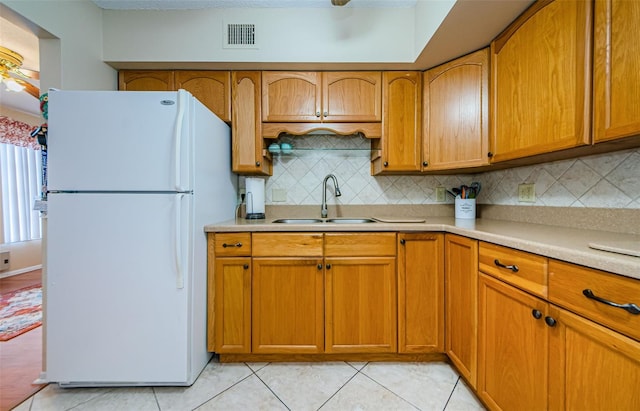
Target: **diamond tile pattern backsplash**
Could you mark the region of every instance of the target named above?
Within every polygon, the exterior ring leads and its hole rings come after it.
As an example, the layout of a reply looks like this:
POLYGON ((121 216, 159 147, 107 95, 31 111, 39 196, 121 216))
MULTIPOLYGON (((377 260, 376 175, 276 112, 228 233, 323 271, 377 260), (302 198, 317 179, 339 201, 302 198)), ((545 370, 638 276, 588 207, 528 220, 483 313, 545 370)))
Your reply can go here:
MULTIPOLYGON (((363 138, 328 135, 312 135, 312 136, 280 138, 293 144, 296 154, 275 156, 272 176, 266 179, 266 203, 277 205, 301 205, 320 204, 322 196, 322 181, 327 174, 332 173, 337 177, 342 193, 342 197, 334 197, 333 187, 330 183, 327 198, 328 204, 436 204, 436 187, 443 186, 450 189, 477 180, 483 185, 478 200, 480 204, 607 208, 640 208, 640 148, 598 155, 476 174, 431 175, 401 176, 370 176, 370 141, 363 138), (518 201, 518 186, 522 183, 535 183, 536 202, 526 203, 518 201), (273 201, 273 189, 285 189, 287 201, 273 201)), ((446 203, 453 203, 453 198, 447 194, 446 203)))

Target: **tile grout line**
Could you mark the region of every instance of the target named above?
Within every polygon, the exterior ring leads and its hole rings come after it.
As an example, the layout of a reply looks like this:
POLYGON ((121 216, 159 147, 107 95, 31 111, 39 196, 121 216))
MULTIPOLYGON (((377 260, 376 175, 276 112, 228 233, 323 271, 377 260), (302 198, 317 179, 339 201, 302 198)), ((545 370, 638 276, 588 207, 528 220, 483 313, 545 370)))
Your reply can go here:
MULTIPOLYGON (((360 371, 357 373, 360 373, 366 378, 370 380, 382 388, 413 407, 417 410, 421 410, 421 408, 417 406, 410 401, 401 396, 376 380, 365 373, 360 371)), ((363 371, 366 366, 362 368, 363 371)))
MULTIPOLYGON (((271 388, 268 384, 259 377, 255 371, 253 373, 256 377, 280 402, 284 405, 287 410, 291 411, 291 410, 287 405, 271 388)), ((259 369, 263 369, 267 367, 270 363, 268 363, 268 364, 261 368, 259 369)))
MULTIPOLYGON (((239 380, 233 384, 202 403, 198 405, 194 408, 192 408, 192 411, 194 411, 201 407, 205 404, 217 397, 218 397, 225 392, 229 391, 232 388, 251 377, 253 375, 255 375, 255 373, 251 367, 250 367, 245 363, 244 363, 246 367, 250 369, 251 373, 245 377, 239 380)), ((162 408, 160 408, 160 411, 162 411, 162 408)))
POLYGON ((344 363, 352 367, 356 372, 353 376, 352 376, 333 394, 324 402, 318 407, 317 411, 319 411, 323 407, 333 398, 350 382, 361 372, 361 370, 365 368, 368 363, 367 363, 359 370, 355 367, 346 361, 344 363))
POLYGON ((461 377, 459 375, 457 381, 456 379, 456 384, 454 384, 454 386, 447 400, 443 409, 443 411, 445 411, 454 393, 456 388, 460 382, 461 377))

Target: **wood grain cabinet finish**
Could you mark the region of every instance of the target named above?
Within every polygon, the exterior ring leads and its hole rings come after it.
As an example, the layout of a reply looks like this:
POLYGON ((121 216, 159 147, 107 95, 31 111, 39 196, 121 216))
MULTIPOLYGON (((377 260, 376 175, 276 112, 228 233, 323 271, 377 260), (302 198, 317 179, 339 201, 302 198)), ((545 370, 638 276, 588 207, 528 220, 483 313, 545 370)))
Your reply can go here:
POLYGON ((491 43, 491 114, 491 139, 492 163, 553 152, 590 144, 591 61, 592 1, 543 0, 536 3, 528 9, 491 43))
POLYGON ((119 90, 128 91, 176 91, 181 88, 188 91, 221 119, 226 122, 231 122, 231 100, 230 71, 217 71, 163 70, 151 71, 123 70, 118 73, 119 81, 119 90))
POLYGON ((419 172, 422 168, 421 157, 422 133, 422 72, 383 72, 383 99, 382 139, 372 140, 372 149, 381 151, 380 156, 372 160, 372 175, 419 172))
POLYGON ((548 311, 548 304, 544 301, 528 294, 487 275, 481 273, 479 280, 479 307, 478 372, 477 393, 480 399, 492 410, 547 410, 547 404, 549 360, 548 338, 549 328, 545 323, 544 317, 548 311))
POLYGON ((489 80, 489 49, 486 48, 424 72, 424 128, 422 153, 423 171, 457 169, 489 165, 489 80))
POLYGON ((640 409, 640 343, 561 308, 551 305, 549 311, 549 316, 557 321, 556 326, 549 329, 549 410, 604 410, 631 411, 640 409))
POLYGON ((381 120, 381 72, 297 72, 265 71, 262 75, 262 122, 374 122, 381 120))
POLYGON ((477 378, 477 337, 478 283, 478 241, 452 234, 445 234, 445 311, 446 315, 445 344, 445 351, 451 361, 460 373, 472 387, 476 388, 477 378))
POLYGON ((237 173, 248 175, 272 175, 272 161, 266 154, 266 145, 262 136, 261 109, 262 105, 261 90, 261 71, 235 71, 231 73, 232 117, 231 131, 232 137, 232 170, 237 173))
POLYGON ((147 71, 129 70, 120 70, 118 73, 118 89, 121 91, 172 91, 176 90, 174 84, 174 72, 169 70, 165 71, 157 71, 151 70, 147 71))
POLYGON ((230 71, 194 71, 183 70, 174 72, 175 89, 184 89, 188 91, 221 119, 226 122, 231 122, 231 96, 230 71))
POLYGON ((326 336, 325 353, 392 353, 397 351, 397 307, 396 284, 396 233, 325 233, 325 324, 326 336))
POLYGON ((596 143, 640 134, 640 58, 640 10, 640 2, 623 0, 596 0, 595 4, 594 21, 594 92, 593 99, 594 121, 594 139, 596 143))
POLYGON ((398 233, 398 254, 397 258, 398 270, 398 353, 418 353, 443 352, 445 335, 444 314, 445 301, 444 296, 444 235, 439 233, 398 233))

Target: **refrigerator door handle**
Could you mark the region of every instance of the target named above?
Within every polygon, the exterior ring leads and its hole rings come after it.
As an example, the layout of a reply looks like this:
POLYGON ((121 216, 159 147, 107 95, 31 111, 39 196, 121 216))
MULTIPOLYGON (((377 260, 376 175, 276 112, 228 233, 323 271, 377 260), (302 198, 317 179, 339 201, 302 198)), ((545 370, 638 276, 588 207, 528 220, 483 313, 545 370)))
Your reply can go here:
POLYGON ((185 93, 178 91, 177 104, 176 126, 174 134, 175 142, 175 183, 175 187, 176 191, 183 191, 182 187, 181 174, 182 168, 181 164, 182 156, 181 149, 183 122, 184 124, 185 107, 187 103, 185 93))
POLYGON ((185 194, 181 193, 176 195, 175 218, 175 240, 174 247, 176 266, 176 286, 178 290, 184 288, 184 269, 185 265, 183 259, 181 235, 182 233, 182 200, 185 194))

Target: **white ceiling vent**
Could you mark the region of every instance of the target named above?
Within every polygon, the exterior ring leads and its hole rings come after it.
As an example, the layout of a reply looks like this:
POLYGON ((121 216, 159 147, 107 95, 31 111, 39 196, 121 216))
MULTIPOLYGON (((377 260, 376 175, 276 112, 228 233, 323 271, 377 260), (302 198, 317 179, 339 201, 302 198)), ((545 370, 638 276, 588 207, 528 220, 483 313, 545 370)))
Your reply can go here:
POLYGON ((225 30, 224 35, 224 41, 223 48, 258 48, 257 41, 257 35, 256 24, 252 23, 226 23, 224 26, 225 30))

